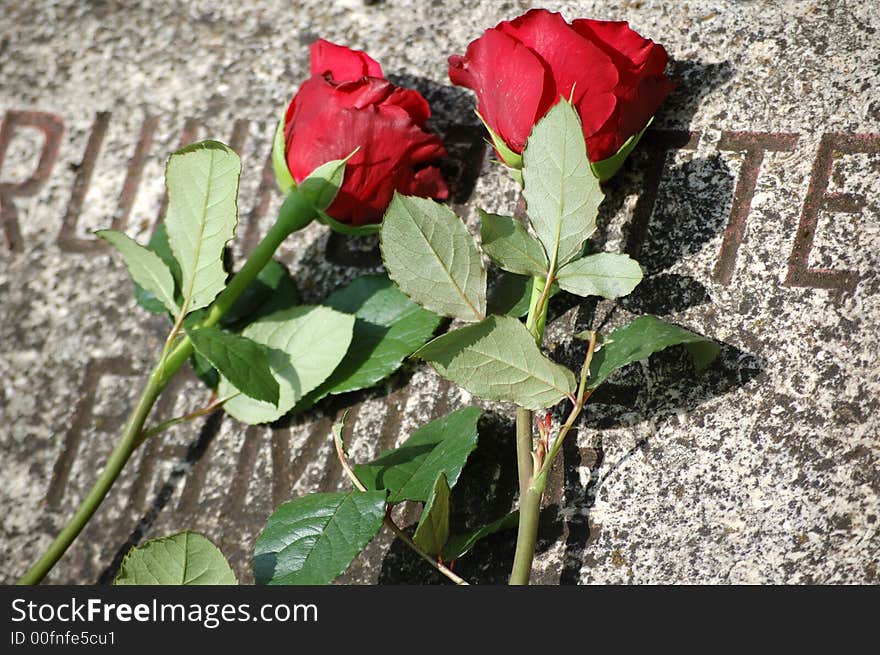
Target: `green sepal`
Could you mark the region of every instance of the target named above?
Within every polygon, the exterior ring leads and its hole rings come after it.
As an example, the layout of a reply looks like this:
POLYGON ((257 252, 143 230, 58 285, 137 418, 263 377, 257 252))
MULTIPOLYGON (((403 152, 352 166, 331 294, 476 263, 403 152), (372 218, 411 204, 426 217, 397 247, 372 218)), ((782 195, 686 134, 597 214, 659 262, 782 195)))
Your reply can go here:
POLYGON ((501 161, 504 165, 508 173, 521 188, 523 186, 522 167, 522 155, 512 150, 500 136, 491 129, 479 112, 475 112, 480 119, 490 136, 494 148, 501 161))
POLYGON ((608 158, 597 162, 591 162, 591 169, 600 182, 604 182, 608 180, 616 174, 632 151, 639 142, 645 132, 653 121, 653 115, 644 127, 637 133, 629 137, 627 140, 615 154, 608 158))
POLYGON ((341 222, 329 216, 323 211, 317 211, 317 221, 325 225, 338 233, 349 236, 364 236, 376 234, 381 230, 381 223, 369 224, 358 226, 352 226, 341 222))
MULTIPOLYGON (((492 141, 494 148, 504 164, 511 170, 511 175, 517 179, 518 172, 522 168, 523 162, 522 155, 512 150, 506 143, 488 124, 479 111, 475 112, 488 132, 492 141)), ((521 181, 521 175, 518 179, 521 181)))
POLYGON ((278 186, 282 193, 286 195, 297 186, 289 170, 286 159, 286 145, 284 132, 285 122, 285 115, 283 115, 277 126, 273 140, 272 161, 273 168, 278 186))

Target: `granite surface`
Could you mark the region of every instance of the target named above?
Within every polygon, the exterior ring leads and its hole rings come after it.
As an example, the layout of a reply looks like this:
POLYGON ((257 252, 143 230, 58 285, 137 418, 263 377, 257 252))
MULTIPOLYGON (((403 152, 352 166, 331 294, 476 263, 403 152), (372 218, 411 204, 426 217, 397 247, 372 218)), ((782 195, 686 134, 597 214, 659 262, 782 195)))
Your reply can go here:
MULTIPOLYGON (((702 376, 675 350, 621 371, 592 400, 551 481, 533 580, 542 583, 867 583, 880 582, 880 185, 880 19, 873 3, 858 0, 753 2, 543 2, 571 17, 622 19, 668 48, 676 88, 641 147, 607 188, 598 242, 636 254, 649 275, 634 296, 616 303, 586 303, 561 295, 552 307, 547 342, 555 357, 572 362, 583 353, 568 335, 589 326, 613 327, 640 313, 652 313, 723 342, 722 359, 702 376)), ((483 147, 470 93, 449 86, 445 61, 485 29, 534 5, 529 2, 387 0, 314 2, 104 2, 0 0, 0 462, 0 582, 13 582, 46 546, 93 481, 160 346, 166 325, 136 307, 122 263, 95 243, 90 231, 113 224, 143 242, 163 209, 163 161, 180 143, 208 136, 232 143, 244 158, 237 257, 267 228, 280 203, 264 166, 275 121, 308 69, 308 44, 319 36, 368 50, 392 77, 422 90, 453 156, 444 166, 454 192, 454 206, 475 228, 477 207, 510 213, 518 192, 483 147)), ((375 390, 336 398, 272 427, 249 428, 220 415, 173 429, 138 452, 89 526, 47 580, 54 583, 107 582, 130 544, 185 529, 201 531, 221 547, 244 582, 255 537, 274 506, 296 495, 347 486, 330 448, 329 426, 344 409, 352 409, 348 430, 353 460, 367 459, 430 419, 474 400, 421 366, 410 365, 375 390)), ((457 527, 504 515, 516 498, 511 407, 486 404, 480 444, 454 494, 457 527)), ((354 277, 379 270, 375 241, 342 239, 314 224, 284 245, 282 253, 308 303, 354 277)), ((340 580, 351 583, 436 582, 435 574, 384 533, 340 580)), ((513 558, 510 534, 485 540, 456 569, 475 582, 502 582, 513 558)), ((157 415, 169 417, 200 406, 207 392, 189 375, 159 405, 157 415)), ((399 520, 412 525, 419 508, 403 507, 399 520)))

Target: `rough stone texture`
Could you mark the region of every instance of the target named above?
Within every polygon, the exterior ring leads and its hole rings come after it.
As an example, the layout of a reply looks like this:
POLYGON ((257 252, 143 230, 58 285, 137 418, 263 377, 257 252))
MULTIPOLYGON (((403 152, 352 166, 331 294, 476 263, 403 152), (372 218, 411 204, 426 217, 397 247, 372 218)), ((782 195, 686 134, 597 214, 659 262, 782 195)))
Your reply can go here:
MULTIPOLYGON (((880 436, 878 430, 880 279, 880 89, 880 20, 872 3, 862 2, 546 2, 568 15, 621 19, 668 47, 678 88, 657 116, 654 131, 607 190, 599 242, 638 254, 649 276, 635 295, 615 305, 557 299, 547 339, 554 356, 574 363, 583 351, 568 335, 591 324, 612 327, 635 313, 654 313, 724 342, 722 361, 698 377, 681 353, 671 352, 623 371, 596 395, 551 484, 534 580, 545 583, 877 583, 880 554, 880 436)), ((121 262, 93 246, 90 231, 124 219, 128 234, 145 241, 161 209, 163 160, 180 142, 203 134, 236 143, 244 158, 241 235, 251 242, 269 225, 280 199, 260 186, 274 122, 307 70, 307 45, 319 36, 366 49, 392 74, 425 92, 454 157, 446 164, 460 210, 473 228, 477 206, 509 213, 517 202, 516 188, 483 151, 470 95, 447 84, 445 58, 497 21, 521 14, 532 2, 431 2, 416 0, 257 3, 16 1, 0 1, 0 190, 5 240, 0 245, 0 509, 0 582, 13 582, 44 548, 92 483, 160 346, 165 325, 135 307, 121 262), (204 124, 182 136, 185 118, 204 124)), ((108 581, 129 544, 187 528, 201 531, 221 546, 245 582, 254 540, 272 507, 295 495, 346 486, 327 440, 332 418, 351 406, 352 457, 368 458, 429 419, 472 400, 427 369, 413 366, 369 393, 344 396, 271 428, 247 428, 224 416, 172 430, 137 454, 88 528, 48 579, 56 584, 108 581)), ((488 406, 479 448, 455 493, 458 526, 501 516, 516 496, 510 407, 488 406)), ((374 242, 347 242, 314 224, 282 250, 307 302, 316 302, 343 281, 378 269, 374 242)), ((434 574, 386 534, 375 541, 342 582, 435 582, 434 574)), ((476 582, 503 582, 512 558, 512 536, 502 534, 483 543, 457 567, 476 582)), ((167 417, 200 406, 206 392, 187 378, 157 411, 167 417)), ((404 524, 417 520, 418 508, 402 508, 404 524)))

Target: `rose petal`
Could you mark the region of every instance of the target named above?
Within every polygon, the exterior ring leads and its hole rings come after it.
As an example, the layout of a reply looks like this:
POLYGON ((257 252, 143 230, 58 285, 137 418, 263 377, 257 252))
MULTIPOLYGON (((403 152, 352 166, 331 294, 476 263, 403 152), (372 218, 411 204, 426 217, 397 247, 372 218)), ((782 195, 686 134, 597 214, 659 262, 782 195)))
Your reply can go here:
POLYGON ((372 77, 362 77, 356 80, 339 83, 325 74, 325 79, 333 89, 333 93, 339 97, 344 106, 354 108, 363 108, 383 103, 392 95, 395 89, 393 84, 383 79, 372 77))
POLYGON ((611 91, 593 96, 582 96, 575 106, 582 120, 583 130, 586 141, 588 158, 591 162, 600 161, 613 154, 620 148, 616 145, 618 140, 619 108, 620 104, 616 96, 611 91))
POLYGON ((310 47, 310 68, 311 76, 329 74, 337 81, 355 80, 365 76, 376 77, 380 78, 384 77, 381 66, 364 52, 352 49, 332 43, 323 39, 319 39, 310 47))
POLYGON ((640 36, 624 22, 598 21, 586 19, 580 19, 573 22, 573 27, 586 38, 590 38, 612 58, 619 69, 620 79, 614 92, 618 100, 614 117, 596 134, 600 137, 593 140, 591 155, 593 161, 594 154, 603 158, 613 155, 629 137, 641 130, 673 88, 673 84, 664 73, 668 57, 662 46, 640 36), (608 137, 612 133, 617 134, 613 140, 608 137))
POLYGON ((477 94, 478 110, 490 127, 516 152, 521 152, 541 109, 546 86, 551 88, 550 98, 556 96, 552 77, 539 60, 528 48, 513 38, 495 29, 489 29, 478 39, 470 43, 464 57, 454 55, 449 58, 449 77, 453 83, 470 88, 477 94))
POLYGON ((413 195, 434 198, 440 200, 446 200, 449 196, 449 189, 439 169, 434 166, 429 166, 415 172, 411 179, 400 189, 401 193, 408 195, 413 195))
POLYGON ((502 22, 469 45, 465 57, 454 56, 449 59, 451 81, 476 91, 480 111, 488 124, 517 152, 521 152, 532 126, 562 96, 571 98, 580 115, 591 161, 599 161, 615 154, 628 138, 642 129, 674 86, 665 74, 668 57, 663 47, 637 34, 624 22, 578 19, 569 25, 560 13, 535 8, 511 21, 502 22), (544 81, 539 93, 532 80, 538 78, 534 63, 522 52, 523 46, 544 68, 544 81), (512 39, 512 43, 501 38, 499 33, 512 39))
POLYGON ((541 114, 558 101, 560 95, 569 98, 574 86, 576 103, 581 96, 608 92, 618 84, 617 70, 611 58, 591 41, 572 29, 560 14, 542 9, 534 9, 512 21, 500 23, 496 28, 521 42, 537 54, 548 66, 556 83, 556 94, 541 114))
POLYGON ((421 127, 424 127, 431 115, 430 107, 426 99, 418 92, 414 90, 395 87, 394 91, 390 95, 385 104, 395 105, 404 109, 413 121, 421 127))
POLYGON ((663 47, 643 37, 631 29, 626 21, 604 21, 588 19, 576 19, 571 27, 601 48, 620 65, 635 69, 649 75, 659 75, 664 72, 668 57, 663 47))
POLYGON ((634 101, 625 104, 624 118, 621 123, 622 134, 634 134, 642 129, 647 123, 651 116, 655 114, 662 103, 675 88, 675 84, 666 76, 645 78, 640 81, 637 87, 634 101))

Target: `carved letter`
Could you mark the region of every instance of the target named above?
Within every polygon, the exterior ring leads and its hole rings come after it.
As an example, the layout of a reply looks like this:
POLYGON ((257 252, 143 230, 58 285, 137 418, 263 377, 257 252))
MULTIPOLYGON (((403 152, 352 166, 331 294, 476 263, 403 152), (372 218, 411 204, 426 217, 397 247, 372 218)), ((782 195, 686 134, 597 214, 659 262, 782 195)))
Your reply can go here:
POLYGON ((714 271, 714 279, 722 285, 729 285, 733 274, 739 248, 745 236, 746 224, 765 152, 791 151, 797 146, 798 134, 754 132, 723 132, 717 148, 726 151, 745 151, 745 156, 740 172, 732 203, 731 211, 714 271))
POLYGON ((822 210, 841 213, 859 213, 867 201, 862 195, 842 193, 827 193, 827 187, 831 174, 834 159, 846 154, 864 153, 871 154, 880 154, 880 135, 874 134, 851 135, 836 133, 826 133, 822 137, 812 170, 811 177, 792 251, 788 261, 788 270, 785 282, 787 286, 820 288, 844 291, 853 291, 858 283, 857 272, 848 270, 819 269, 809 268, 809 256, 813 245, 819 214, 822 210))
POLYGON ((22 182, 14 183, 0 182, 0 223, 3 229, 7 248, 12 251, 21 251, 23 246, 22 238, 15 205, 12 199, 16 196, 34 196, 49 178, 60 148, 64 127, 63 120, 57 115, 42 112, 10 110, 6 112, 3 122, 0 126, 0 172, 13 135, 19 127, 31 127, 42 131, 45 137, 37 165, 30 177, 22 182))

